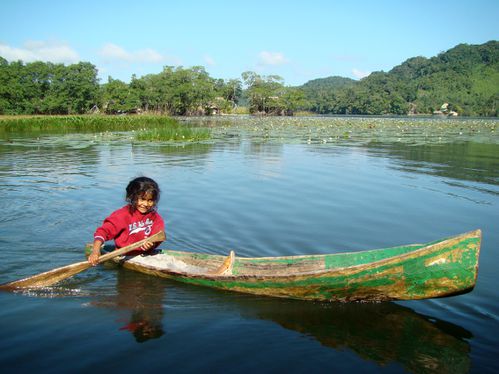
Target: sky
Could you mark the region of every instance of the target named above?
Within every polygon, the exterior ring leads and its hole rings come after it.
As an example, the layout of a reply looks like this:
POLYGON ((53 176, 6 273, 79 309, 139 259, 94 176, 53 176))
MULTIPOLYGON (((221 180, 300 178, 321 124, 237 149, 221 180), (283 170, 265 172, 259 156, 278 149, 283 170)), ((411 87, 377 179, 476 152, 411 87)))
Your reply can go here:
POLYGON ((203 66, 212 78, 240 79, 243 72, 252 71, 262 76, 277 75, 283 78, 286 86, 297 86, 314 79, 336 76, 360 79, 375 71, 388 71, 412 57, 421 56, 430 58, 459 44, 481 44, 491 40, 499 40, 499 0, 355 0, 351 1, 329 0, 274 0, 219 1, 169 0, 0 0, 0 56, 9 61, 40 61, 69 64, 85 61, 97 66, 101 83, 107 82, 109 76, 128 82, 134 73, 137 77, 160 73, 164 66, 203 66))

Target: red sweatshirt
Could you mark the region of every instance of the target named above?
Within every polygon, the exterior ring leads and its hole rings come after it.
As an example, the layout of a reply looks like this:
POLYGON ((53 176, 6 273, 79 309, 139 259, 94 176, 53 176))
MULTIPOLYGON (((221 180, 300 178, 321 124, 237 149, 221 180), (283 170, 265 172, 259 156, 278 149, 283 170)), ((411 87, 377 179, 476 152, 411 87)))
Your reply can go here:
POLYGON ((108 217, 104 220, 102 225, 95 230, 94 239, 98 239, 104 242, 113 239, 117 248, 124 247, 146 238, 164 229, 164 222, 161 216, 155 211, 143 214, 136 210, 132 213, 130 211, 130 206, 127 205, 115 211, 108 217))

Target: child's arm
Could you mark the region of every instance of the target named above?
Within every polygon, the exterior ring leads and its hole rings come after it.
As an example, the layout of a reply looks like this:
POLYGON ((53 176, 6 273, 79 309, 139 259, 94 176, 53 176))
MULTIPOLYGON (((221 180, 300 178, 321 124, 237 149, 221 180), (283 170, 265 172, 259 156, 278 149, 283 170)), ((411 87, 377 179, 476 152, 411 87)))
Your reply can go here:
POLYGON ((98 262, 100 255, 100 250, 103 243, 104 242, 99 239, 95 239, 93 243, 92 252, 88 258, 88 262, 95 266, 99 263, 98 262))
POLYGON ((122 219, 120 215, 120 210, 115 211, 109 216, 104 220, 101 226, 97 228, 94 234, 94 238, 91 255, 88 258, 88 262, 94 266, 98 264, 98 260, 100 256, 100 251, 102 244, 108 240, 114 239, 118 236, 119 232, 119 227, 123 227, 122 219))

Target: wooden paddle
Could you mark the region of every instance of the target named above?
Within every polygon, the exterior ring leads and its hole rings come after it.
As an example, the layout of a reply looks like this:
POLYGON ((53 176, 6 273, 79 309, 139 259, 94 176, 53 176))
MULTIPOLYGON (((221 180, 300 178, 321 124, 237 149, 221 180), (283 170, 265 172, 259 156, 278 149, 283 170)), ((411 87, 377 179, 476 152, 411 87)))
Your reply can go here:
MULTIPOLYGON (((86 261, 75 263, 22 279, 0 285, 0 290, 13 290, 21 288, 30 288, 47 287, 92 267, 93 265, 86 261)), ((161 231, 152 236, 143 240, 137 242, 130 245, 100 256, 98 262, 99 264, 113 258, 124 254, 138 248, 147 242, 160 242, 166 239, 165 233, 161 231)))

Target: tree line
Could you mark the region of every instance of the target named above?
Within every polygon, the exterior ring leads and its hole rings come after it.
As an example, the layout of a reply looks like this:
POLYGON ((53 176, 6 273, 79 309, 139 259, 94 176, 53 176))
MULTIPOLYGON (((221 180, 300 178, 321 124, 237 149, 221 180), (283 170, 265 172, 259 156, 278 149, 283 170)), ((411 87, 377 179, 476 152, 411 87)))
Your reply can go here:
POLYGON ((195 66, 190 68, 167 66, 158 74, 151 74, 138 78, 134 74, 129 83, 109 77, 106 83, 100 84, 96 67, 88 62, 67 65, 44 62, 25 63, 21 61, 9 62, 0 56, 0 114, 80 114, 98 111, 110 114, 142 112, 176 115, 205 115, 234 112, 241 106, 247 108, 248 113, 274 115, 292 115, 299 111, 306 111, 319 114, 370 114, 375 115, 398 114, 430 114, 437 110, 446 102, 446 108, 462 115, 497 116, 499 97, 499 42, 491 41, 481 45, 461 44, 432 58, 412 57, 388 72, 375 72, 360 81, 338 77, 331 77, 313 80, 299 87, 286 86, 283 79, 276 75, 261 75, 251 71, 243 72, 240 79, 216 79, 210 76, 202 66, 195 66))

